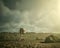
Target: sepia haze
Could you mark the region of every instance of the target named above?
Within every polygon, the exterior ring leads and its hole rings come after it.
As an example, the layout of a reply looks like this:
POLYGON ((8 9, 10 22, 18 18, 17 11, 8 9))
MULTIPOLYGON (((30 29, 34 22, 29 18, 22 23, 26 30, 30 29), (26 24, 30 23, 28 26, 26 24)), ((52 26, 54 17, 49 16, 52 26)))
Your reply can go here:
POLYGON ((51 32, 49 33, 55 32, 56 33, 60 33, 60 0, 0 0, 0 32, 18 32, 21 27, 23 28, 28 32, 46 32, 44 33, 49 32, 47 33, 51 32))

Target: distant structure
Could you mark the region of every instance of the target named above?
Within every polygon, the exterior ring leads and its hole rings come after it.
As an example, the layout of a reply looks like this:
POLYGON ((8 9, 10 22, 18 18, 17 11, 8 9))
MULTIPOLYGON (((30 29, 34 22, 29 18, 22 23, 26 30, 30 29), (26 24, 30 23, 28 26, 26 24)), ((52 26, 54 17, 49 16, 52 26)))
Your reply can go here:
POLYGON ((25 30, 22 28, 21 27, 19 33, 22 34, 24 34, 25 30))

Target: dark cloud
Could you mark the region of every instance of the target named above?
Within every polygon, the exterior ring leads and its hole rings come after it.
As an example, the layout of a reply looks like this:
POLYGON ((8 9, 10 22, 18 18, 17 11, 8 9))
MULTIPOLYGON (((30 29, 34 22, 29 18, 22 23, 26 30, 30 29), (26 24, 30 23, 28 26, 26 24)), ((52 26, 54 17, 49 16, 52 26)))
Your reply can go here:
MULTIPOLYGON (((0 9, 0 31, 9 31, 11 29, 15 27, 15 28, 17 27, 13 26, 15 23, 19 23, 21 19, 20 18, 20 11, 16 10, 17 9, 13 10, 9 10, 14 8, 10 8, 4 4, 2 3, 4 2, 0 1, 0 6, 1 4, 0 9), (12 21, 13 24, 11 24, 12 21), (8 25, 5 24, 10 24, 8 25)), ((11 30, 11 31, 12 31, 13 30, 11 30)))
POLYGON ((10 9, 16 9, 16 2, 18 1, 22 1, 20 0, 2 0, 4 4, 4 5, 10 9))
POLYGON ((4 5, 11 9, 15 9, 16 7, 16 0, 3 0, 4 5))
MULTIPOLYGON (((0 33, 1 31, 8 31, 8 32, 10 31, 13 32, 13 31, 18 31, 19 28, 22 27, 25 28, 26 30, 28 30, 28 31, 35 31, 35 32, 44 31, 44 32, 47 31, 48 32, 48 31, 51 31, 51 29, 53 27, 54 24, 52 22, 51 18, 50 18, 50 16, 55 16, 55 15, 50 15, 51 13, 50 12, 52 12, 51 10, 52 10, 52 5, 53 5, 53 2, 51 3, 48 2, 49 3, 42 1, 42 0, 38 1, 37 0, 22 0, 22 3, 21 0, 0 0, 0 33), (51 8, 51 10, 49 8, 51 8), (45 4, 47 4, 45 5, 45 4), (42 1, 42 2, 41 1, 42 1), (43 3, 42 2, 43 2, 43 3), (43 5, 42 5, 43 4, 43 5), (44 16, 45 16, 45 17, 44 16)), ((55 14, 54 12, 53 14, 55 14)), ((55 8, 54 6, 53 7, 55 8)), ((46 0, 46 1, 48 1, 46 0)), ((52 1, 52 0, 51 0, 52 1)))

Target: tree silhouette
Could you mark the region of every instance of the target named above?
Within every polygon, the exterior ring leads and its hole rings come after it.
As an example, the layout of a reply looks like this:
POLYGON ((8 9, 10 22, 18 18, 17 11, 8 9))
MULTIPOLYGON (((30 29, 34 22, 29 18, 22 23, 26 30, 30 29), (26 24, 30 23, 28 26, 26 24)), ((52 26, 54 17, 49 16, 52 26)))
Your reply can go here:
POLYGON ((20 28, 20 34, 24 34, 24 29, 22 28, 20 28))

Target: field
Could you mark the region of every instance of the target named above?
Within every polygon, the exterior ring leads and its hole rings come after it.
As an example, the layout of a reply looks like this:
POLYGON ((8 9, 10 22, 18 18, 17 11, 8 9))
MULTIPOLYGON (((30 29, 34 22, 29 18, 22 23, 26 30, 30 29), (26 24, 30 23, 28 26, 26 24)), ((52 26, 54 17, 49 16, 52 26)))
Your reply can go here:
POLYGON ((8 32, 4 33, 5 32, 1 33, 0 34, 0 48, 60 48, 60 43, 59 42, 49 43, 45 43, 46 36, 47 37, 50 35, 55 35, 59 37, 60 34, 57 34, 53 33, 55 34, 45 33, 27 33, 23 34, 15 33, 6 33, 8 32))

